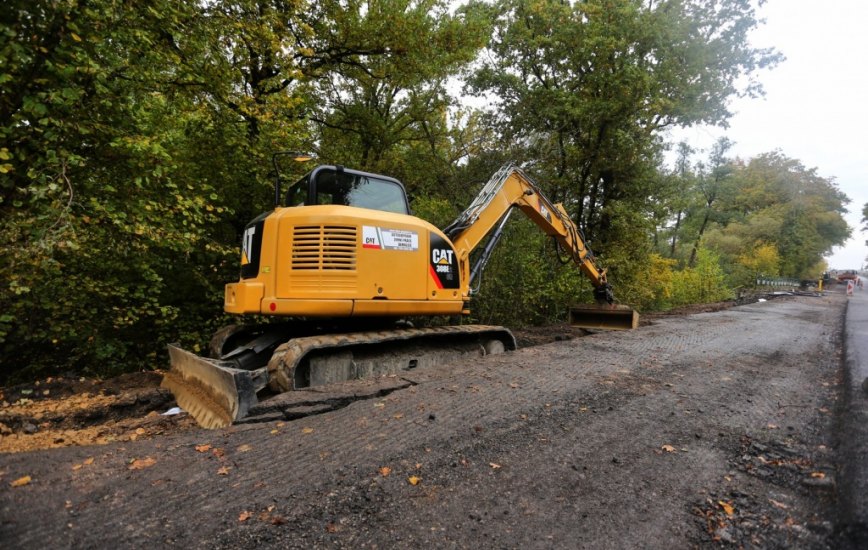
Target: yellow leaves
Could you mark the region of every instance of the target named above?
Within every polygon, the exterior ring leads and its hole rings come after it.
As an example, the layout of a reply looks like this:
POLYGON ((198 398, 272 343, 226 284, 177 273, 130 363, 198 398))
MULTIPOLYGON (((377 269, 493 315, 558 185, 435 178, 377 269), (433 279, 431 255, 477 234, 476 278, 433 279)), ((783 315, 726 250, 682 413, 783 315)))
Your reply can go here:
POLYGON ((81 42, 82 40, 82 38, 80 36, 73 32, 71 32, 70 35, 72 39, 76 42, 81 42))
POLYGON ((734 508, 730 503, 720 500, 718 500, 718 504, 723 510, 726 514, 728 516, 732 516, 734 513, 734 508))
POLYGON ((492 462, 490 462, 489 465, 492 469, 500 469, 502 466, 499 464, 492 462))
POLYGON ((777 501, 772 499, 768 499, 771 504, 777 508, 785 510, 789 508, 786 504, 777 501))
MULTIPOLYGON (((276 507, 273 505, 269 505, 267 509, 259 513, 257 517, 259 521, 270 523, 273 525, 279 525, 283 524, 287 521, 281 516, 273 513, 276 507)), ((254 512, 249 510, 243 510, 238 517, 238 522, 245 522, 254 517, 254 512)))
POLYGON ((252 450, 252 446, 248 444, 242 444, 235 450, 240 453, 247 452, 248 452, 252 450))
POLYGON ((231 467, 225 465, 223 466, 217 470, 217 474, 223 476, 228 476, 231 470, 231 467))
POLYGON ((379 472, 382 477, 388 477, 390 474, 392 470, 389 466, 384 466, 378 469, 379 472))
POLYGON ((128 468, 130 470, 140 470, 151 467, 156 464, 156 459, 151 457, 147 457, 143 459, 136 459, 131 462, 128 468))
POLYGON ((210 444, 200 444, 202 445, 197 445, 195 446, 195 450, 200 453, 203 453, 208 451, 212 448, 210 444))
POLYGON ((306 435, 311 434, 314 432, 314 429, 309 427, 305 427, 302 429, 302 433, 306 435))
POLYGON ((826 477, 825 473, 821 472, 811 472, 810 477, 816 479, 823 479, 826 477))
POLYGON ((30 484, 32 480, 31 476, 27 475, 14 480, 10 483, 10 487, 21 487, 30 484))
POLYGON ((407 481, 410 485, 415 486, 419 484, 422 480, 422 478, 414 475, 415 476, 409 476, 407 481))
POLYGON ((72 468, 73 471, 77 471, 81 469, 83 466, 87 466, 92 465, 94 461, 94 457, 90 457, 86 459, 82 462, 83 463, 73 465, 72 468))
POLYGON ((661 446, 662 450, 668 453, 673 453, 677 452, 676 448, 670 445, 666 444, 665 444, 661 446))

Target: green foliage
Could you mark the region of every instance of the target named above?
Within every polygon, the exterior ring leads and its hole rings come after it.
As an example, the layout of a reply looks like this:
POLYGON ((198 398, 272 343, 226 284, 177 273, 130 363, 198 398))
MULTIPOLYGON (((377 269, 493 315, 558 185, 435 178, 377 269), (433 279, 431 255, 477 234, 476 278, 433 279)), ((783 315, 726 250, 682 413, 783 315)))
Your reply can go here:
MULTIPOLYGON (((592 301, 592 287, 571 264, 561 265, 555 257, 553 244, 527 219, 514 215, 505 229, 504 234, 483 275, 478 297, 470 303, 474 321, 485 323, 497 323, 512 326, 523 326, 566 321, 569 305, 592 301)), ((474 285, 479 285, 479 281, 474 281, 474 285)))
POLYGON ((735 285, 744 285, 759 273, 795 278, 812 278, 817 276, 816 267, 834 246, 843 244, 849 236, 850 231, 843 217, 848 199, 838 189, 834 181, 817 176, 815 169, 807 169, 795 160, 776 152, 758 156, 745 163, 732 163, 726 191, 716 205, 718 213, 707 236, 706 245, 721 254, 735 285), (766 254, 767 263, 747 261, 748 256, 762 252, 769 246, 775 247, 776 255, 766 254), (747 273, 748 269, 758 269, 753 274, 747 273))
MULTIPOLYGON (((222 285, 237 278, 237 244, 244 224, 272 206, 270 154, 283 149, 318 151, 320 159, 389 174, 405 182, 415 213, 441 227, 447 224, 497 168, 510 159, 523 162, 554 201, 562 202, 590 237, 621 302, 656 308, 719 299, 754 270, 778 270, 783 276, 812 270, 822 254, 849 234, 841 216, 846 199, 832 183, 779 154, 764 155, 743 166, 724 157, 725 147, 706 166, 691 167, 686 145, 675 173, 660 173, 661 133, 667 126, 725 122, 731 96, 758 94, 754 74, 780 60, 774 52, 750 47, 745 37, 757 24, 751 2, 592 0, 581 2, 503 0, 490 4, 473 0, 457 6, 444 0, 375 0, 364 2, 288 0, 218 0, 207 2, 83 0, 7 0, 0 25, 0 379, 59 371, 102 374, 164 365, 164 345, 175 340, 197 350, 221 321, 222 285), (451 84, 477 59, 469 89, 498 96, 485 113, 460 106, 451 84)), ((572 266, 558 265, 550 242, 528 220, 513 220, 485 275, 473 309, 476 320, 519 325, 562 320, 570 302, 591 302, 591 285, 572 266)), ((285 165, 282 176, 291 180, 307 168, 285 165)))

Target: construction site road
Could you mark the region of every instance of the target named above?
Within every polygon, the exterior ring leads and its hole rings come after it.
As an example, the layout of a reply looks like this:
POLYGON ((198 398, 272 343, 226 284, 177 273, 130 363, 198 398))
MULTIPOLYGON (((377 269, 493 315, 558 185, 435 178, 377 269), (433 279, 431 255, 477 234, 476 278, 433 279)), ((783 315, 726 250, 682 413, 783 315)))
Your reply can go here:
POLYGON ((865 425, 850 416, 865 413, 865 394, 853 382, 859 376, 844 347, 848 314, 865 321, 868 304, 862 295, 847 297, 835 291, 824 296, 783 297, 711 313, 656 318, 636 331, 601 333, 465 362, 415 370, 393 380, 364 382, 340 399, 324 397, 299 414, 210 431, 196 429, 152 439, 0 455, 0 540, 4 548, 268 548, 400 548, 423 547, 496 548, 679 548, 699 547, 820 548, 866 548, 865 505, 865 425))

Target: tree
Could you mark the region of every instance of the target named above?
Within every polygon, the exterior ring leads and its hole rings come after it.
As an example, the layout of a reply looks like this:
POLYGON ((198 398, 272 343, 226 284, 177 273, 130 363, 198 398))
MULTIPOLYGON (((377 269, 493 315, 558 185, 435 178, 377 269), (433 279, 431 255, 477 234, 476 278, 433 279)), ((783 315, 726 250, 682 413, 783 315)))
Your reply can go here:
MULTIPOLYGON (((832 247, 843 244, 850 235, 850 231, 843 217, 849 200, 838 188, 834 180, 820 177, 815 169, 808 169, 795 159, 791 159, 778 152, 756 156, 744 165, 734 165, 730 178, 730 190, 717 204, 722 214, 716 226, 707 239, 709 245, 728 257, 725 265, 751 265, 744 258, 748 255, 759 255, 759 251, 770 245, 775 246, 777 258, 771 264, 777 263, 782 276, 804 278, 816 277, 815 267, 821 263, 823 256, 831 252, 832 247)), ((765 258, 774 258, 767 251, 765 258)))
MULTIPOLYGON (((69 369, 102 373, 152 366, 163 361, 164 343, 177 340, 196 348, 219 321, 223 283, 237 276, 237 244, 241 229, 251 218, 272 205, 267 161, 274 150, 313 146, 315 138, 308 118, 317 102, 314 81, 352 70, 372 74, 376 67, 408 60, 402 71, 409 75, 420 57, 411 55, 413 34, 426 22, 423 3, 380 1, 352 5, 336 1, 309 3, 299 0, 226 0, 186 3, 157 0, 120 3, 108 0, 30 0, 5 3, 0 28, 0 240, 0 357, 4 377, 17 370, 69 369)), ((449 32, 444 30, 435 49, 447 49, 449 32)))
POLYGON ((669 126, 700 123, 721 124, 730 116, 726 103, 729 97, 761 93, 753 77, 757 70, 774 65, 781 57, 772 51, 749 47, 746 35, 758 24, 751 2, 745 0, 723 3, 676 0, 644 3, 637 0, 590 0, 578 2, 503 0, 497 3, 497 17, 489 55, 471 82, 473 91, 495 94, 505 136, 524 142, 542 164, 552 167, 549 171, 558 188, 554 194, 570 201, 576 218, 592 238, 606 243, 617 241, 613 220, 618 202, 627 204, 627 210, 638 210, 653 190, 644 185, 660 145, 657 132, 669 126))

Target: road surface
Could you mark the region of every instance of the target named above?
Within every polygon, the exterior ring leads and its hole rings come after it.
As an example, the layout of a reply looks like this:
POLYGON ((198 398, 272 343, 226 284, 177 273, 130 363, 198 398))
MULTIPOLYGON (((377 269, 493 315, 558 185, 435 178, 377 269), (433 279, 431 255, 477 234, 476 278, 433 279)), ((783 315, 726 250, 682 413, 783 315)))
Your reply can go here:
POLYGON ((852 418, 865 412, 865 393, 858 393, 852 379, 864 365, 864 348, 844 345, 845 334, 865 340, 863 333, 845 331, 845 320, 864 331, 868 310, 864 294, 848 299, 840 292, 821 297, 790 297, 685 317, 662 317, 636 331, 598 334, 412 373, 378 386, 360 384, 356 399, 331 400, 328 407, 308 405, 309 416, 244 425, 218 431, 197 430, 151 440, 0 455, 0 538, 8 548, 171 547, 200 548, 299 547, 656 548, 719 547, 858 548, 865 540, 865 492, 856 493, 865 476, 865 421, 852 418))

